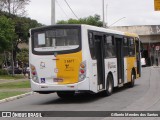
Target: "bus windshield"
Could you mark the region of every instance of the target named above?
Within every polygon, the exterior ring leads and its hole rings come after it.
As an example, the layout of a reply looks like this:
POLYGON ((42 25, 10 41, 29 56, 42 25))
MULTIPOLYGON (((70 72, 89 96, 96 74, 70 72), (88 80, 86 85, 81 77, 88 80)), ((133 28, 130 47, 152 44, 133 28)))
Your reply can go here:
POLYGON ((37 52, 44 52, 51 51, 49 52, 60 51, 73 50, 79 48, 80 44, 79 35, 79 29, 53 29, 49 30, 39 31, 33 32, 33 48, 34 46, 33 50, 37 52))

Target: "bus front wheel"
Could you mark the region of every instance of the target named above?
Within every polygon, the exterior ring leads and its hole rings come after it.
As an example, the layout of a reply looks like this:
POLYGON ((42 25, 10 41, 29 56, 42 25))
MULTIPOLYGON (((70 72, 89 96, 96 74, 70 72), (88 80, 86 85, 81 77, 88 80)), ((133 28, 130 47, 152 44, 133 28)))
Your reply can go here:
POLYGON ((61 98, 65 99, 74 97, 75 93, 74 91, 61 91, 57 92, 57 95, 61 98))
POLYGON ((106 85, 106 90, 104 92, 105 97, 106 96, 110 96, 112 94, 113 90, 113 85, 114 87, 113 82, 113 78, 111 74, 109 74, 107 78, 106 85))

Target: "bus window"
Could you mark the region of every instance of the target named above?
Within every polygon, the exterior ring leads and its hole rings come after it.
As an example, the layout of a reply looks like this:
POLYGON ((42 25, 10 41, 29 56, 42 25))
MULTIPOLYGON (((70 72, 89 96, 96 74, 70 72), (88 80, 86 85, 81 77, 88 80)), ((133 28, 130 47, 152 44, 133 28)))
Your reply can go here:
POLYGON ((135 54, 135 48, 134 39, 132 38, 128 38, 129 46, 129 56, 134 56, 135 54))
POLYGON ((123 45, 124 57, 128 56, 129 55, 128 52, 128 48, 129 50, 128 45, 128 40, 129 39, 125 38, 123 40, 123 45))
POLYGON ((139 40, 140 39, 136 38, 136 53, 139 53, 140 52, 139 47, 139 40))
POLYGON ((89 45, 91 57, 92 59, 96 59, 95 52, 95 48, 94 44, 93 33, 91 32, 90 31, 88 35, 89 39, 89 45))
POLYGON ((79 35, 79 30, 77 29, 55 29, 51 30, 48 30, 44 32, 35 32, 34 35, 34 41, 33 43, 34 47, 34 51, 40 52, 55 51, 60 51, 71 50, 79 48, 80 44, 79 35))
POLYGON ((115 41, 114 43, 114 37, 109 35, 110 36, 105 36, 104 42, 105 54, 105 58, 111 58, 116 56, 115 47, 115 43, 114 45, 115 41))

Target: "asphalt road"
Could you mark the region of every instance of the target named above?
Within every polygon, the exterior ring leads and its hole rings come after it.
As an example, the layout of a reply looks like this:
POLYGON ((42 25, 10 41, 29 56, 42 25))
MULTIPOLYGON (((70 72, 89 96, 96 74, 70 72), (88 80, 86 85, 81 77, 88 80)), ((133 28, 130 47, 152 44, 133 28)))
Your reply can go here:
MULTIPOLYGON (((147 68, 143 68, 143 73, 141 78, 137 80, 136 81, 135 86, 132 88, 122 87, 124 88, 115 89, 113 94, 111 95, 113 96, 105 97, 100 96, 102 95, 96 94, 97 95, 81 94, 77 95, 74 99, 66 100, 60 99, 55 93, 46 95, 36 94, 31 95, 23 98, 5 103, 0 104, 0 111, 160 111, 160 67, 151 67, 147 68)), ((156 120, 160 120, 160 118, 112 118, 106 118, 102 117, 100 118, 96 117, 94 118, 77 118, 75 119, 82 120, 84 119, 89 120, 99 119, 106 120, 156 120)), ((74 119, 76 118, 49 118, 47 119, 56 120, 54 119, 59 120, 63 119, 67 120, 74 119)), ((10 118, 5 118, 5 120, 10 120, 10 118)), ((40 120, 45 118, 38 118, 40 120)))

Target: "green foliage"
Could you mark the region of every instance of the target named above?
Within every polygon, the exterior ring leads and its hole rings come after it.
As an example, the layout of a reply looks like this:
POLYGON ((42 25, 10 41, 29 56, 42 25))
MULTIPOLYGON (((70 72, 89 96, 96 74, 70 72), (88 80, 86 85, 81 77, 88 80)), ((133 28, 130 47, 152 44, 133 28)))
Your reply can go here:
MULTIPOLYGON (((28 43, 28 35, 29 29, 42 26, 43 25, 39 23, 35 20, 33 20, 29 18, 23 17, 19 17, 15 15, 0 11, 0 18, 3 19, 4 19, 4 17, 7 18, 7 19, 10 23, 13 31, 16 35, 13 40, 14 40, 15 47, 16 46, 21 42, 25 42, 28 43)), ((4 22, 3 23, 7 25, 8 25, 7 22, 6 22, 3 20, 4 22)), ((6 31, 8 31, 7 28, 6 31)), ((1 37, 1 33, 0 35, 1 37)))
POLYGON ((7 70, 1 69, 0 70, 0 75, 8 75, 8 74, 7 70))
POLYGON ((13 39, 15 38, 15 34, 14 30, 15 32, 14 26, 14 22, 10 19, 4 16, 0 16, 0 52, 3 52, 5 50, 9 50, 10 47, 11 49, 11 44, 13 39))
POLYGON ((28 79, 27 81, 13 82, 4 83, 0 84, 0 88, 3 89, 7 89, 10 88, 8 89, 22 88, 30 88, 30 82, 28 79))
POLYGON ((8 92, 0 92, 0 100, 10 97, 20 95, 25 93, 26 92, 13 91, 12 92, 10 91, 8 92))
POLYGON ((19 39, 22 41, 16 41, 19 42, 23 42, 28 43, 28 35, 29 29, 41 26, 43 25, 39 23, 35 20, 31 20, 30 18, 20 17, 14 17, 13 20, 15 23, 15 33, 17 34, 18 38, 19 39))
POLYGON ((21 79, 27 79, 23 77, 25 76, 21 74, 16 74, 13 76, 14 75, 10 75, 6 74, 8 75, 0 75, 0 83, 2 78, 2 80, 14 80, 16 80, 14 81, 21 79))
MULTIPOLYGON (((10 51, 11 53, 12 43, 13 45, 13 57, 14 63, 15 63, 17 55, 17 51, 18 52, 20 51, 18 47, 19 43, 28 43, 28 35, 29 29, 41 26, 43 25, 39 23, 35 20, 33 20, 29 18, 23 17, 19 17, 15 15, 0 11, 0 53, 3 53, 3 51, 10 51)), ((0 60, 0 65, 1 63, 4 60, 0 60)))
POLYGON ((75 19, 70 19, 66 21, 62 20, 63 21, 58 21, 57 24, 86 24, 95 26, 102 27, 103 26, 103 22, 100 20, 100 16, 98 15, 93 15, 95 16, 90 16, 85 18, 81 18, 77 20, 75 19))
POLYGON ((17 59, 18 61, 22 61, 24 63, 29 63, 29 53, 28 49, 21 49, 21 50, 17 55, 17 59))

